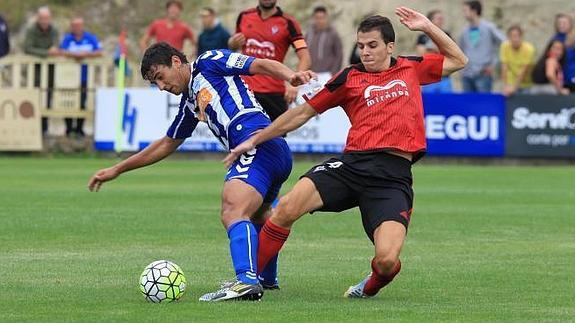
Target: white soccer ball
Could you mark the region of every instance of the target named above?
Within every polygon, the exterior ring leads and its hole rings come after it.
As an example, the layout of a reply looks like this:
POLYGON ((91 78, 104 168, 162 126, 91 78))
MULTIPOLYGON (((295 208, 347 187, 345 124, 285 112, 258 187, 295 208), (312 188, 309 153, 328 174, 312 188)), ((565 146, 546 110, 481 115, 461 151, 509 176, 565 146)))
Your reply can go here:
POLYGON ((147 300, 155 303, 176 301, 182 297, 186 289, 186 279, 183 272, 179 266, 172 262, 167 260, 159 260, 151 263, 145 268, 140 278, 140 290, 147 300))

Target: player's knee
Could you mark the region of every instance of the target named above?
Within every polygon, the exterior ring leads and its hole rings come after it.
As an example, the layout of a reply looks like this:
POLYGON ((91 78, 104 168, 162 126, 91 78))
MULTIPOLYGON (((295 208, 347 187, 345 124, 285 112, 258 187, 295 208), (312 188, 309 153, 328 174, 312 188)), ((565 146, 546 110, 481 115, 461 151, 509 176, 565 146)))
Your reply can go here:
POLYGON ((299 207, 293 203, 292 198, 288 195, 281 197, 278 204, 275 209, 273 215, 275 222, 280 225, 284 227, 289 227, 302 215, 299 212, 299 207))
POLYGON ((227 228, 232 224, 238 221, 245 220, 249 220, 249 215, 243 214, 243 213, 233 209, 234 208, 227 208, 229 209, 223 208, 221 214, 221 221, 225 228, 227 228))
POLYGON ((392 255, 376 255, 374 259, 373 264, 377 269, 380 274, 387 274, 393 271, 399 261, 399 257, 392 255))

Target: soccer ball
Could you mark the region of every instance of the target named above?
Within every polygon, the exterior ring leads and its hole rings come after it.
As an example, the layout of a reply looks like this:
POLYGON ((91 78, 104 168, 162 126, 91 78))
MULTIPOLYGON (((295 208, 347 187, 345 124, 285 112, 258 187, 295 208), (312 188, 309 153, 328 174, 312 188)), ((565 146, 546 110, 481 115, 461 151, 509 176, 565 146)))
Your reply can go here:
POLYGON ((158 260, 148 265, 144 270, 140 278, 140 290, 144 295, 147 300, 156 303, 165 302, 169 302, 180 299, 184 294, 186 287, 186 279, 183 272, 179 266, 172 262, 167 260, 158 260))

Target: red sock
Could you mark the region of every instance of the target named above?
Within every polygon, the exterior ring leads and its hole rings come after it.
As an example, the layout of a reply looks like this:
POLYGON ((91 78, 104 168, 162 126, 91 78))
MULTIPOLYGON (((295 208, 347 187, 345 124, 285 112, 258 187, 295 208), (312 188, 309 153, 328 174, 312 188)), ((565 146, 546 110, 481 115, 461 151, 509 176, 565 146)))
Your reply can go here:
POLYGON ((264 268, 270 260, 272 258, 277 255, 285 242, 289 236, 290 230, 278 226, 274 224, 268 219, 265 223, 261 230, 259 234, 259 239, 257 259, 258 259, 258 272, 264 268))
POLYGON ((393 269, 390 273, 386 275, 382 275, 378 273, 378 269, 375 264, 375 258, 371 261, 372 273, 365 286, 363 291, 365 295, 372 296, 377 295, 378 291, 390 283, 399 272, 401 269, 401 261, 398 260, 397 264, 395 265, 393 269))

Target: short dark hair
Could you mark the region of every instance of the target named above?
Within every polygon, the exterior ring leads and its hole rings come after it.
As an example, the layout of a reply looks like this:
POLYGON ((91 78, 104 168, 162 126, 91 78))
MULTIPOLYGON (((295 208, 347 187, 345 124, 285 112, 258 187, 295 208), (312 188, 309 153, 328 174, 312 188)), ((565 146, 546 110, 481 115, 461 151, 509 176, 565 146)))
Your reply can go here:
POLYGON ((513 25, 511 25, 507 30, 507 34, 508 34, 515 30, 519 32, 520 35, 523 35, 523 31, 521 27, 519 25, 515 24, 513 25))
POLYGON ((316 15, 315 14, 320 12, 325 14, 329 13, 327 12, 327 8, 324 6, 316 6, 313 10, 312 14, 316 15))
POLYGON ((183 10, 183 5, 181 1, 175 0, 171 0, 166 2, 166 9, 169 9, 172 5, 176 5, 180 10, 183 10))
POLYGON ((476 12, 478 16, 481 16, 482 12, 482 5, 480 1, 479 1, 473 0, 475 1, 466 1, 464 4, 466 5, 472 10, 476 12))
POLYGON ((150 46, 145 52, 141 64, 141 75, 144 80, 151 80, 152 74, 155 70, 155 66, 163 65, 168 67, 172 67, 172 56, 178 56, 182 62, 186 64, 188 63, 186 56, 181 52, 175 48, 164 42, 160 42, 150 46))
POLYGON ((380 31, 382 39, 383 39, 385 44, 387 44, 390 42, 395 42, 395 35, 394 31, 393 26, 388 18, 380 15, 374 15, 366 18, 360 22, 357 32, 361 32, 365 33, 376 29, 380 31))
POLYGON ((215 9, 214 9, 211 7, 203 7, 202 9, 203 11, 207 11, 210 15, 216 15, 216 13, 215 9))

